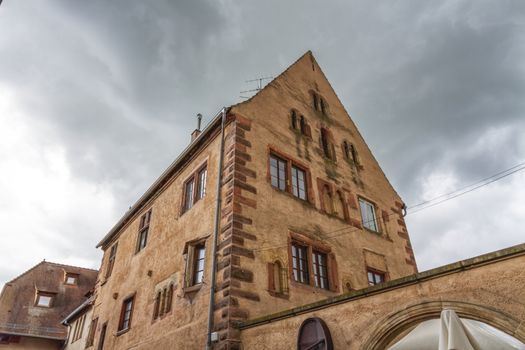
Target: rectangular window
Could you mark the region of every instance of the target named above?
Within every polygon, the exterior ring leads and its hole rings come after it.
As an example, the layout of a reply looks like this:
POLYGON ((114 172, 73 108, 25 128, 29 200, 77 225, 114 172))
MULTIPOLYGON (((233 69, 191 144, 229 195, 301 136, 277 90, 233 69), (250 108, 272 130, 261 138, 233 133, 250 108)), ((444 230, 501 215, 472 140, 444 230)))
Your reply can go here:
POLYGON ((54 296, 55 298, 55 293, 50 293, 38 291, 36 300, 35 305, 41 307, 45 307, 49 308, 53 306, 54 296))
POLYGON ((150 223, 152 210, 150 208, 150 210, 141 216, 139 228, 139 233, 136 252, 140 251, 146 247, 148 238, 148 234, 150 223))
POLYGON ((286 190, 286 184, 287 162, 271 154, 270 159, 270 170, 271 182, 272 186, 284 191, 286 190))
POLYGON ((106 273, 105 277, 108 278, 111 276, 112 272, 116 257, 118 243, 115 243, 111 248, 108 260, 108 264, 106 269, 106 273))
POLYGON ((291 169, 292 175, 292 194, 297 197, 303 200, 307 200, 306 191, 306 175, 305 171, 293 165, 292 165, 291 169))
POLYGON ((309 284, 308 262, 307 253, 307 247, 302 246, 294 243, 291 248, 292 250, 292 267, 294 280, 301 283, 309 284))
POLYGON ((207 170, 207 168, 206 167, 199 171, 198 176, 197 196, 196 200, 199 200, 205 197, 206 191, 207 170))
POLYGON ((367 272, 368 282, 369 286, 372 286, 377 284, 382 283, 385 281, 385 273, 374 270, 368 269, 367 272))
POLYGON ((127 330, 131 327, 132 314, 133 310, 134 296, 133 296, 123 301, 121 312, 121 315, 119 324, 118 331, 122 331, 127 330))
POLYGON ((64 283, 68 285, 76 285, 78 280, 79 275, 78 274, 70 273, 66 273, 65 278, 65 279, 64 283))
POLYGON ((361 212, 362 222, 363 226, 368 229, 375 232, 379 232, 375 211, 375 208, 373 204, 361 198, 359 198, 359 203, 361 212))
POLYGON ((328 277, 327 256, 326 254, 316 251, 312 251, 312 261, 314 280, 315 286, 321 288, 325 289, 329 289, 328 277))
POLYGON ((98 318, 96 318, 92 320, 91 323, 89 330, 88 336, 86 340, 86 348, 93 345, 94 341, 95 334, 98 322, 98 318))
POLYGON ((187 182, 186 183, 184 187, 184 212, 188 210, 193 206, 194 190, 194 184, 195 182, 193 178, 187 182))
POLYGON ((107 322, 102 325, 102 326, 98 345, 97 350, 103 350, 104 348, 105 337, 107 328, 107 322))
POLYGON ((203 282, 205 257, 205 249, 204 244, 199 244, 194 247, 194 251, 193 256, 194 260, 193 265, 193 272, 192 285, 196 285, 203 282))

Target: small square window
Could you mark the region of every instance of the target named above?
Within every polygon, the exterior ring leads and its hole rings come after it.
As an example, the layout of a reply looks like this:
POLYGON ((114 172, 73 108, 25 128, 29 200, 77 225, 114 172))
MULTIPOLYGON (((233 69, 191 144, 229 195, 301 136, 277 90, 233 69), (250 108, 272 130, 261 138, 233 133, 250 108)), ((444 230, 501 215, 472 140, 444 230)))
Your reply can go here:
POLYGON ((377 284, 382 283, 385 281, 385 273, 374 270, 368 269, 367 271, 367 275, 369 287, 377 284))
POLYGON ((64 283, 67 285, 77 285, 79 275, 77 274, 70 273, 66 273, 65 278, 65 279, 64 283))
POLYGON ((36 300, 35 305, 41 307, 45 307, 49 308, 53 306, 54 299, 55 295, 54 293, 50 293, 42 292, 38 291, 40 292, 37 292, 37 296, 36 300))
POLYGON ((375 232, 379 232, 375 211, 375 206, 371 203, 359 197, 359 202, 361 213, 362 223, 364 227, 370 230, 375 232))

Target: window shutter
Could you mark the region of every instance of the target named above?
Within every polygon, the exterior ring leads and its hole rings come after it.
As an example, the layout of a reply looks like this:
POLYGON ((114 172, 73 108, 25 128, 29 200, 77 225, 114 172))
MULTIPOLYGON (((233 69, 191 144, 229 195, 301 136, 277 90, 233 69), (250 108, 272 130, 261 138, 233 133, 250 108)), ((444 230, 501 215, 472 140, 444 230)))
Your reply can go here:
POLYGON ((268 290, 273 291, 275 291, 274 267, 274 263, 269 263, 267 264, 268 270, 268 290))
POLYGON ((339 282, 337 264, 334 253, 329 253, 328 256, 328 263, 330 279, 329 286, 331 291, 335 292, 339 291, 339 282))

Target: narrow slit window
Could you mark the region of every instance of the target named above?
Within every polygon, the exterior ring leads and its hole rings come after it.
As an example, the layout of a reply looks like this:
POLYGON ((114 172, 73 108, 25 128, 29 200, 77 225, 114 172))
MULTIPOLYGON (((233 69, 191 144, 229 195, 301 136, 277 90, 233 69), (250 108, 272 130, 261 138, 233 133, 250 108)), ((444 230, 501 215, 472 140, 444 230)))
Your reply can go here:
POLYGON ((190 210, 193 205, 194 191, 194 186, 195 182, 194 177, 187 182, 186 183, 184 189, 184 211, 190 210))
POLYGON ((141 218, 139 228, 139 233, 136 252, 137 251, 138 252, 145 248, 147 244, 148 239, 148 235, 151 217, 151 208, 149 211, 144 214, 141 218))
POLYGON ((295 111, 293 110, 292 109, 291 116, 291 125, 294 130, 297 130, 297 115, 295 111))

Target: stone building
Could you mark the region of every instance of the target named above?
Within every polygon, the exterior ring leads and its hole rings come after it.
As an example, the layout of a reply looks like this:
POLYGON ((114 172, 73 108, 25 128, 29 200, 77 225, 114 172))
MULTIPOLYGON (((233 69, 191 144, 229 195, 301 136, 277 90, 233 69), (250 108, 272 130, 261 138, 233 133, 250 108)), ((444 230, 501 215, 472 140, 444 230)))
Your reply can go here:
POLYGON ((404 204, 389 182, 311 53, 307 52, 292 65, 249 100, 224 109, 201 131, 194 131, 192 142, 98 244, 104 254, 96 289, 96 301, 93 308, 93 339, 87 339, 99 348, 116 349, 204 349, 210 336, 215 348, 241 348, 241 336, 238 323, 413 274, 417 269, 403 217, 404 204))
POLYGON ((86 294, 93 290, 98 272, 94 270, 43 261, 4 285, 0 297, 0 349, 61 349, 67 335, 67 328, 60 323, 68 314, 86 299, 86 294))
POLYGON ((90 295, 88 299, 87 299, 67 316, 61 323, 67 327, 67 333, 68 335, 63 348, 65 350, 82 350, 91 345, 92 344, 87 343, 87 339, 91 339, 93 337, 88 333, 95 330, 95 328, 91 327, 92 313, 92 308, 94 301, 93 295, 90 295))

